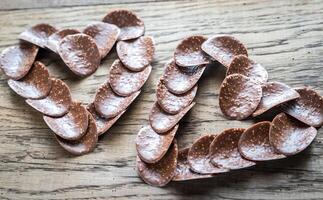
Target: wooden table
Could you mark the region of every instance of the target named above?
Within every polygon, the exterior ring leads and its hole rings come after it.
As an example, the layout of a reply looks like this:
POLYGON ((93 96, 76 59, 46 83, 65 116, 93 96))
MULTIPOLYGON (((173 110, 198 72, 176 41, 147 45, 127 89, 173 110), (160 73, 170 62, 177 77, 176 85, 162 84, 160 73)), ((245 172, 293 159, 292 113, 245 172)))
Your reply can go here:
MULTIPOLYGON (((65 28, 69 27, 82 28, 90 22, 101 20, 108 11, 115 8, 126 8, 135 11, 145 22, 147 35, 154 36, 156 43, 156 53, 152 74, 139 97, 121 119, 101 138, 94 152, 80 157, 75 157, 68 154, 56 143, 52 133, 44 123, 40 114, 31 108, 7 87, 5 76, 0 76, 0 199, 137 199, 296 199, 323 199, 323 130, 319 129, 319 134, 311 146, 301 154, 279 161, 262 163, 252 168, 218 176, 212 179, 169 184, 166 188, 157 188, 149 186, 138 178, 135 168, 136 151, 134 143, 138 130, 147 123, 149 110, 155 99, 155 89, 157 81, 163 71, 163 64, 172 57, 174 49, 181 39, 189 35, 202 34, 209 36, 221 34, 233 35, 245 43, 249 50, 250 57, 266 67, 272 80, 281 81, 295 87, 308 85, 323 94, 323 1, 261 1, 257 0, 239 1, 203 1, 125 0, 123 5, 117 0, 108 1, 96 0, 89 2, 83 0, 73 1, 1 0, 0 5, 0 50, 17 43, 17 35, 28 27, 37 23, 46 22, 58 27, 65 28)), ((219 86, 224 77, 224 67, 209 67, 200 82, 196 105, 182 121, 178 135, 179 147, 185 147, 202 134, 217 133, 226 128, 233 127, 247 127, 254 121, 227 121, 221 113, 218 104, 219 86)), ((64 80, 71 88, 73 98, 86 103, 91 103, 97 87, 106 80, 109 67, 117 55, 113 53, 107 57, 95 74, 83 80, 72 78, 59 58, 49 53, 43 52, 40 59, 47 65, 52 75, 64 80)))

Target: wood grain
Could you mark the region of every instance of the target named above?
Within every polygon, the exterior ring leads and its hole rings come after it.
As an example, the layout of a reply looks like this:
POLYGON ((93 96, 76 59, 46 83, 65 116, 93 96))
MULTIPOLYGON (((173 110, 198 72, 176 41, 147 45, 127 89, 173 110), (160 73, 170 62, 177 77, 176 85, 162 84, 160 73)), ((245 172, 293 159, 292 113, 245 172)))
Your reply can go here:
MULTIPOLYGON (((70 27, 81 28, 90 22, 100 20, 109 10, 121 7, 131 9, 144 19, 146 26, 146 34, 154 36, 156 43, 156 53, 152 74, 139 97, 114 127, 101 137, 96 149, 93 153, 79 157, 73 157, 62 150, 54 139, 52 133, 42 120, 41 115, 25 104, 23 99, 14 94, 7 86, 5 77, 1 74, 0 81, 0 199, 224 199, 323 199, 323 133, 322 128, 310 148, 298 155, 284 160, 264 163, 252 168, 218 176, 212 179, 171 184, 164 188, 155 188, 147 185, 138 178, 135 169, 135 160, 136 154, 134 142, 138 130, 147 123, 149 111, 155 98, 155 89, 158 79, 162 73, 164 63, 172 57, 174 49, 181 39, 189 35, 202 34, 209 36, 223 34, 233 35, 245 43, 249 50, 250 57, 266 67, 271 80, 281 81, 294 87, 309 85, 323 95, 323 14, 323 1, 306 0, 266 1, 261 0, 233 1, 145 1, 140 3, 130 0, 123 4, 113 1, 109 3, 98 1, 28 1, 6 0, 0 2, 0 49, 16 44, 18 34, 31 25, 41 22, 47 22, 61 28, 70 27)), ((208 68, 199 84, 197 104, 182 121, 178 136, 180 148, 186 146, 202 134, 219 132, 228 127, 247 127, 253 121, 227 121, 221 113, 218 104, 218 91, 225 72, 223 67, 215 65, 208 68)), ((82 80, 73 77, 57 56, 43 51, 39 58, 47 65, 52 75, 64 80, 71 88, 73 98, 88 103, 92 101, 96 88, 106 80, 108 68, 116 57, 115 52, 108 56, 94 75, 82 80)))

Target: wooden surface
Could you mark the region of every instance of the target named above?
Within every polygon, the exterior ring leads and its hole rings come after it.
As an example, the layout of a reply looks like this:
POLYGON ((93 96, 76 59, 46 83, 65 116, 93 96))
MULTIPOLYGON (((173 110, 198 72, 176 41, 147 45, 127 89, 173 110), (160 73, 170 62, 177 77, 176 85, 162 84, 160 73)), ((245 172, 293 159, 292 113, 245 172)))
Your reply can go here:
MULTIPOLYGON (((112 8, 127 8, 136 12, 145 22, 147 35, 154 36, 156 43, 156 54, 152 74, 144 88, 143 92, 126 113, 108 133, 101 137, 94 152, 80 157, 74 157, 65 152, 55 141, 52 134, 43 121, 41 115, 26 105, 23 100, 9 89, 2 74, 0 82, 0 199, 142 199, 318 199, 323 198, 323 130, 319 129, 319 134, 311 146, 304 152, 296 156, 278 161, 264 163, 252 168, 218 176, 213 179, 169 184, 166 188, 157 188, 146 185, 138 177, 135 170, 135 160, 136 154, 134 142, 137 132, 147 121, 150 108, 155 98, 155 87, 158 79, 162 73, 164 63, 171 58, 175 47, 183 37, 195 34, 202 34, 209 36, 216 34, 228 34, 238 37, 249 49, 250 57, 266 67, 272 80, 282 81, 294 87, 309 85, 323 94, 323 1, 261 1, 257 0, 243 1, 147 1, 138 2, 129 0, 122 4, 118 1, 75 1, 5 0, 0 2, 0 50, 16 43, 18 34, 31 25, 41 22, 47 22, 61 28, 72 27, 81 28, 92 21, 100 20, 112 8)), ((224 76, 224 68, 215 66, 208 69, 200 82, 196 105, 182 122, 177 138, 181 147, 185 147, 201 134, 217 133, 226 128, 233 127, 246 127, 253 121, 229 121, 222 117, 218 104, 218 96, 219 86, 224 76)), ((82 80, 74 79, 58 58, 48 53, 42 53, 41 59, 47 64, 52 75, 62 79, 72 88, 72 97, 86 103, 91 101, 97 87, 106 80, 108 68, 116 57, 115 53, 110 54, 94 75, 82 80)))

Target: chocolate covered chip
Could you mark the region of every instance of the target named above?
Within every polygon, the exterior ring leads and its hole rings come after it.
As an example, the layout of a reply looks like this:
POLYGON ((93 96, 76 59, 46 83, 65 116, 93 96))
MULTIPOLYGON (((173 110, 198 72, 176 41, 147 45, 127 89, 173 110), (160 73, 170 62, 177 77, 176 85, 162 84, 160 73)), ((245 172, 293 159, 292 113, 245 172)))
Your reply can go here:
POLYGON ((173 141, 173 140, 178 128, 178 125, 166 133, 162 134, 160 134, 156 133, 149 125, 140 129, 136 139, 136 147, 138 155, 142 161, 146 162, 147 163, 155 163, 162 159, 163 157, 166 153, 173 141))
POLYGON ((210 149, 211 161, 213 165, 223 168, 232 169, 234 170, 249 167, 255 165, 255 163, 251 161, 244 159, 241 155, 238 150, 238 144, 240 137, 244 131, 246 129, 238 128, 230 128, 232 129, 227 129, 222 132, 221 134, 217 135, 210 145, 210 149))
POLYGON ((257 108, 253 114, 251 115, 254 116, 254 117, 260 115, 273 108, 291 100, 299 98, 299 94, 293 89, 287 85, 283 83, 277 82, 267 82, 269 83, 265 83, 262 87, 262 97, 260 102, 257 108))
POLYGON ((233 74, 238 73, 236 74, 241 74, 248 77, 252 79, 259 84, 263 84, 267 82, 268 78, 268 74, 265 68, 261 65, 248 58, 246 55, 239 55, 234 57, 226 73, 227 76, 233 74))
POLYGON ((248 56, 247 50, 246 48, 240 41, 233 37, 229 36, 215 36, 210 38, 203 43, 201 47, 203 51, 213 58, 226 67, 230 67, 229 66, 235 56, 239 55, 243 55, 248 56))
POLYGON ((232 119, 236 119, 241 120, 246 118, 252 114, 256 109, 261 99, 262 95, 262 90, 261 86, 249 78, 243 75, 237 74, 233 74, 226 77, 223 82, 220 88, 219 99, 219 104, 222 112, 227 118, 232 119))
POLYGON ((42 63, 37 61, 38 62, 35 62, 33 66, 27 75, 23 78, 19 80, 11 80, 13 79, 8 80, 8 83, 9 87, 19 95, 25 98, 33 99, 37 99, 46 97, 50 91, 52 85, 51 81, 49 77, 49 73, 47 69, 42 63))
POLYGON ((68 35, 62 39, 59 45, 58 52, 61 57, 66 65, 68 66, 71 71, 77 75, 82 77, 87 76, 95 72, 99 66, 100 62, 100 54, 97 46, 93 38, 85 34, 75 34, 73 35, 68 35))
POLYGON ((309 146, 316 136, 318 131, 313 127, 307 125, 289 116, 284 113, 281 113, 275 117, 272 122, 269 133, 269 139, 270 143, 278 152, 287 156, 293 155, 298 153, 302 151, 309 146))
POLYGON ((120 60, 115 60, 110 69, 109 77, 110 85, 114 92, 121 96, 128 96, 138 91, 142 87, 149 77, 150 73, 151 73, 152 67, 149 65, 143 70, 139 72, 134 72, 124 67, 124 66, 120 60))
POLYGON ((174 57, 176 64, 183 67, 192 67, 207 64, 211 63, 207 55, 202 51, 201 47, 202 43, 206 41, 207 39, 206 37, 202 36, 190 36, 181 41, 181 43, 177 46, 175 50, 174 57))
POLYGON ((252 161, 263 161, 279 159, 284 158, 285 156, 276 152, 273 146, 270 144, 269 139, 269 131, 271 124, 271 122, 265 121, 264 122, 260 122, 253 125, 244 131, 244 132, 241 136, 238 144, 238 148, 241 155, 245 158, 252 161))
POLYGON ((101 22, 94 22, 96 23, 92 23, 86 27, 82 32, 92 37, 95 41, 99 50, 102 59, 103 58, 110 52, 110 51, 114 45, 120 33, 120 29, 116 26, 112 24, 101 22))
POLYGON ((124 113, 126 110, 121 112, 121 113, 116 116, 112 118, 107 119, 102 117, 98 115, 96 111, 93 103, 90 103, 87 108, 88 110, 92 115, 95 121, 97 127, 97 131, 99 136, 103 134, 109 130, 124 113))
POLYGON ((156 92, 157 100, 157 101, 161 108, 166 112, 172 114, 176 114, 178 113, 186 107, 191 104, 196 94, 197 90, 197 85, 195 85, 192 89, 187 92, 183 94, 177 95, 170 92, 168 90, 164 84, 162 78, 158 83, 156 92))
POLYGON ((78 30, 74 29, 63 29, 56 32, 49 36, 47 42, 46 47, 56 53, 58 53, 59 44, 63 38, 67 36, 67 35, 71 35, 81 33, 78 30))
POLYGON ((92 116, 92 115, 88 113, 89 122, 88 123, 88 127, 86 132, 84 136, 78 140, 70 141, 72 140, 66 140, 56 135, 55 135, 58 142, 64 149, 72 154, 77 155, 83 155, 92 151, 93 151, 97 143, 98 139, 98 135, 96 126, 95 121, 92 116))
POLYGON ((182 118, 195 104, 195 102, 191 103, 190 105, 186 107, 178 113, 174 115, 166 113, 166 112, 162 110, 162 108, 157 104, 159 103, 155 102, 150 112, 149 117, 149 121, 151 126, 156 132, 161 134, 167 132, 173 128, 182 118))
POLYGON ((136 71, 141 71, 146 67, 152 62, 155 50, 153 37, 148 36, 143 36, 139 38, 134 40, 124 41, 119 41, 117 44, 117 48, 116 46, 118 56, 121 61, 129 70, 136 71))
POLYGON ((45 48, 47 43, 48 37, 57 31, 54 27, 48 24, 44 24, 44 23, 42 24, 38 24, 34 26, 29 28, 23 32, 19 35, 19 39, 29 42, 38 46, 42 48, 45 48))
POLYGON ((302 122, 310 126, 319 127, 323 126, 323 97, 314 90, 310 88, 303 88, 301 89, 296 89, 300 96, 298 99, 286 103, 285 108, 285 112, 290 115, 302 122))
POLYGON ((72 102, 70 91, 67 85, 62 81, 58 79, 52 79, 52 87, 49 93, 45 98, 41 99, 27 99, 26 102, 27 103, 32 107, 38 111, 46 115, 54 117, 60 117, 67 113, 69 110, 70 106, 72 102))
POLYGON ((204 135, 199 138, 193 142, 193 144, 188 153, 188 157, 187 157, 189 165, 190 165, 190 169, 197 173, 206 174, 222 173, 230 170, 219 166, 212 165, 211 161, 210 146, 216 135, 204 135))
POLYGON ((139 156, 137 156, 137 163, 136 165, 138 174, 142 179, 144 181, 148 184, 153 186, 157 186, 161 187, 164 186, 171 181, 175 174, 176 167, 177 165, 178 149, 176 140, 175 139, 173 143, 167 152, 162 159, 155 163, 145 163, 145 162, 141 160, 139 156))
POLYGON ((95 109, 100 116, 109 119, 107 118, 112 118, 118 115, 128 107, 135 99, 138 95, 139 95, 140 91, 138 91, 134 93, 129 96, 125 97, 120 96, 114 93, 110 86, 108 82, 104 84, 97 90, 95 97, 94 102, 95 109))
POLYGON ((85 107, 80 104, 82 103, 76 102, 72 102, 70 106, 69 111, 68 113, 61 117, 56 118, 56 117, 43 116, 43 118, 46 123, 51 130, 60 137, 67 140, 77 140, 79 139, 85 134, 88 127, 88 123, 89 121, 88 117, 88 113, 85 107))
POLYGON ((162 78, 163 78, 165 85, 169 91, 175 94, 183 94, 187 92, 193 88, 196 84, 202 75, 206 67, 206 65, 197 66, 190 70, 190 73, 184 72, 176 65, 174 60, 170 60, 165 66, 165 72, 162 78))
POLYGON ((197 179, 210 178, 215 176, 212 174, 202 174, 196 173, 190 169, 190 168, 189 164, 187 160, 189 149, 190 148, 185 148, 181 150, 179 150, 177 164, 175 176, 173 177, 172 181, 184 181, 197 179))
POLYGON ((120 33, 118 39, 119 40, 126 40, 138 38, 144 34, 145 30, 144 22, 134 13, 128 10, 120 9, 116 10, 114 10, 110 12, 103 18, 103 22, 113 24, 120 28, 120 33))
POLYGON ((24 42, 20 42, 19 45, 15 46, 9 47, 3 50, 0 56, 0 67, 6 76, 10 79, 18 80, 24 77, 30 70, 34 62, 38 52, 38 47, 30 43, 24 42))

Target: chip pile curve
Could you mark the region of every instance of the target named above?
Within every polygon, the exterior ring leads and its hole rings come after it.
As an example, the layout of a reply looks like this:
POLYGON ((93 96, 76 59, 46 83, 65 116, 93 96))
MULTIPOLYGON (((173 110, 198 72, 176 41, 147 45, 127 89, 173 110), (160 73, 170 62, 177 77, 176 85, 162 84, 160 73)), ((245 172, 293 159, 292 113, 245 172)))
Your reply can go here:
POLYGON ((98 141, 99 136, 108 131, 113 124, 124 114, 128 107, 140 93, 142 87, 149 77, 152 69, 151 63, 153 59, 155 49, 153 37, 144 36, 144 24, 142 20, 129 10, 115 10, 108 13, 102 22, 94 22, 86 26, 82 31, 75 29, 58 29, 48 24, 38 24, 26 30, 19 35, 19 44, 5 49, 0 56, 0 67, 7 78, 9 87, 17 94, 25 99, 26 103, 42 114, 45 122, 52 131, 59 145, 68 152, 75 155, 82 155, 93 151, 98 141), (123 46, 118 51, 119 58, 113 62, 106 82, 98 89, 93 102, 88 104, 73 100, 69 87, 63 81, 50 76, 49 72, 46 66, 36 59, 39 49, 51 51, 59 55, 70 71, 82 78, 86 77, 94 73, 100 65, 102 60, 107 56, 114 46, 123 46), (132 64, 138 68, 131 69, 132 64))
POLYGON ((260 64, 248 57, 247 48, 237 39, 231 36, 214 36, 209 38, 199 35, 195 35, 182 40, 175 50, 173 58, 166 63, 164 73, 158 82, 156 92, 156 100, 151 109, 149 116, 149 124, 140 129, 136 139, 137 159, 137 172, 144 182, 150 185, 161 187, 172 181, 184 181, 198 179, 212 178, 218 174, 254 166, 260 162, 285 158, 296 154, 307 148, 317 135, 317 130, 323 123, 323 98, 315 91, 309 87, 294 89, 283 83, 275 81, 268 82, 268 74, 266 69, 260 64), (198 82, 206 67, 216 61, 226 68, 226 76, 221 85, 219 95, 219 107, 225 117, 232 120, 243 120, 249 118, 256 117, 261 119, 264 113, 272 113, 276 108, 281 112, 271 121, 261 121, 245 129, 241 128, 230 128, 218 133, 203 135, 196 139, 191 146, 184 149, 174 150, 174 144, 177 149, 176 134, 180 121, 184 116, 195 104, 194 100, 198 87, 198 82), (173 163, 177 163, 175 169, 173 163))

